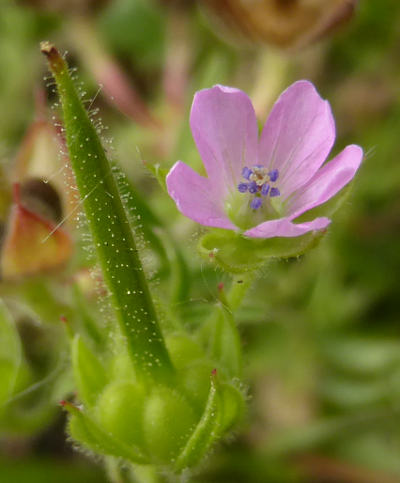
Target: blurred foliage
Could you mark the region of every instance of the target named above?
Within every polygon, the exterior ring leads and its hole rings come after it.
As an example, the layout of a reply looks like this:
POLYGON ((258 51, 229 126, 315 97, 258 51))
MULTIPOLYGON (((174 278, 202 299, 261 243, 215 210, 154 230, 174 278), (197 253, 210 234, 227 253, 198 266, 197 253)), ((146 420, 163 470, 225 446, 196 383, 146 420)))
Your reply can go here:
MULTIPOLYGON (((339 133, 335 151, 352 141, 363 146, 367 155, 350 194, 320 246, 303 257, 263 266, 238 312, 245 353, 244 366, 251 396, 248 421, 237 434, 236 442, 224 442, 193 478, 193 482, 306 482, 310 481, 377 482, 400 481, 400 283, 400 182, 399 145, 400 113, 399 78, 400 4, 394 0, 361 0, 352 20, 342 31, 292 56, 266 46, 242 47, 215 31, 204 10, 195 6, 145 0, 112 0, 89 19, 103 49, 120 68, 159 123, 155 128, 130 119, 116 110, 111 98, 98 92, 98 81, 79 49, 85 48, 73 39, 77 20, 70 12, 58 13, 27 2, 3 0, 0 6, 0 155, 5 173, 10 173, 25 132, 35 116, 33 91, 44 84, 45 67, 39 55, 38 42, 49 37, 58 41, 85 82, 86 97, 100 108, 106 135, 114 139, 115 155, 127 177, 121 181, 128 193, 127 206, 142 236, 141 251, 166 324, 176 316, 194 331, 217 299, 217 284, 230 280, 198 256, 195 245, 203 230, 178 214, 173 203, 142 164, 143 159, 166 170, 179 158, 200 171, 201 163, 190 134, 188 116, 193 92, 218 82, 243 88, 252 96, 261 120, 279 91, 298 78, 310 78, 332 105, 339 133)), ((109 328, 107 297, 88 274, 94 266, 84 225, 71 232, 77 243, 70 265, 61 271, 12 282, 1 281, 0 293, 8 315, 1 319, 0 336, 15 342, 0 343, 2 381, 12 381, 12 372, 19 366, 15 383, 2 387, 0 396, 9 391, 8 401, 0 411, 1 440, 0 482, 103 482, 99 469, 62 445, 52 444, 57 438, 51 428, 59 429, 57 401, 73 393, 68 357, 68 336, 59 321, 61 315, 95 347, 96 334, 109 328), (15 464, 8 457, 18 454, 15 464)), ((9 189, 8 179, 1 179, 3 192, 9 189)), ((49 106, 54 103, 53 94, 48 90, 49 106)))

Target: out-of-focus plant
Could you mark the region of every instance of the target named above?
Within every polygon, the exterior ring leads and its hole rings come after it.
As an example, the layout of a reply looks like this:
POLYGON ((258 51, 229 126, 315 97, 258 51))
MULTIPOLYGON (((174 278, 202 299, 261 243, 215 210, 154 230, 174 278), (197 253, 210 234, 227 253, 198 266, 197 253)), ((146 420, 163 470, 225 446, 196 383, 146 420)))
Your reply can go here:
POLYGON ((213 16, 225 30, 240 37, 246 41, 268 43, 281 48, 290 49, 300 48, 326 35, 333 29, 351 18, 358 0, 336 0, 329 2, 321 0, 204 0, 202 2, 213 16))
POLYGON ((38 104, 37 118, 31 125, 22 142, 20 149, 12 163, 4 169, 2 197, 6 199, 2 216, 3 228, 0 257, 1 278, 0 291, 2 299, 2 316, 5 338, 0 350, 0 359, 7 361, 13 356, 14 364, 7 363, 2 379, 13 381, 7 390, 7 395, 1 404, 0 428, 10 434, 32 434, 45 426, 57 415, 56 407, 57 401, 71 390, 69 369, 66 356, 66 338, 59 321, 60 316, 69 312, 68 302, 62 301, 58 292, 67 266, 73 255, 74 249, 72 223, 68 228, 59 226, 67 211, 73 208, 74 201, 65 194, 64 176, 68 179, 68 158, 62 154, 62 140, 53 125, 47 120, 42 99, 38 104), (14 342, 6 342, 12 335, 14 342), (56 342, 49 343, 54 337, 56 342), (12 192, 12 199, 7 195, 12 192), (47 345, 49 350, 42 350, 47 345))

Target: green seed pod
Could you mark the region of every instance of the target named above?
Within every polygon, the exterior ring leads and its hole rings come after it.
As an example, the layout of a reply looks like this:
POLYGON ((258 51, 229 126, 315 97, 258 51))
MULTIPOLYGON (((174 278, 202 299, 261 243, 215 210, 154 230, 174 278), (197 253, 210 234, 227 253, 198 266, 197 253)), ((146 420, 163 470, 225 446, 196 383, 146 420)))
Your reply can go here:
POLYGON ((126 443, 142 448, 143 446, 143 426, 142 422, 143 414, 143 409, 145 402, 145 393, 144 388, 140 385, 129 382, 120 381, 107 386, 100 397, 95 412, 97 420, 106 431, 111 433, 117 438, 126 443))
POLYGON ((166 341, 167 348, 173 363, 176 368, 180 369, 184 368, 195 360, 204 357, 204 353, 198 343, 186 335, 182 334, 174 334, 176 335, 169 336, 166 341))
POLYGON ((159 386, 154 388, 146 402, 143 421, 146 446, 153 459, 163 464, 171 464, 177 457, 191 435, 199 419, 196 415, 195 411, 185 398, 175 390, 163 386, 159 386))

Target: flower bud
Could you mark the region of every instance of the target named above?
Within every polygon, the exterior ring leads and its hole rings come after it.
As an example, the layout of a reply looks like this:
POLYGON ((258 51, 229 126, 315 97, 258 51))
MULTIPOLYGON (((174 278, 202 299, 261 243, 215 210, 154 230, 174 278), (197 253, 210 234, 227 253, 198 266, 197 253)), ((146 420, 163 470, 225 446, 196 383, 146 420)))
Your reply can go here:
POLYGON ((202 0, 208 10, 223 27, 235 35, 239 36, 248 41, 258 43, 268 43, 286 49, 301 47, 317 39, 331 31, 336 26, 343 23, 351 17, 357 4, 357 0, 333 0, 329 2, 321 0, 202 0))

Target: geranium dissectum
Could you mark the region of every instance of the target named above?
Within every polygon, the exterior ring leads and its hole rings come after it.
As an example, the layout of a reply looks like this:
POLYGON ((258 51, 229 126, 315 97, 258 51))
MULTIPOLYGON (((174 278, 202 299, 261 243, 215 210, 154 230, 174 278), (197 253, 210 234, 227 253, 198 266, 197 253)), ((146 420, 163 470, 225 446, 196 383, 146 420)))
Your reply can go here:
POLYGON ((283 92, 271 111, 259 139, 256 116, 250 100, 245 93, 237 89, 218 85, 198 92, 194 97, 190 120, 192 133, 206 170, 208 178, 201 176, 180 160, 173 166, 167 177, 167 187, 178 208, 184 215, 205 226, 236 230, 252 238, 295 237, 310 231, 324 229, 330 224, 330 218, 321 217, 302 223, 294 223, 299 216, 330 199, 352 180, 362 160, 363 152, 358 145, 349 145, 332 160, 323 165, 335 141, 335 125, 329 103, 321 98, 312 84, 307 81, 298 81, 283 92))

